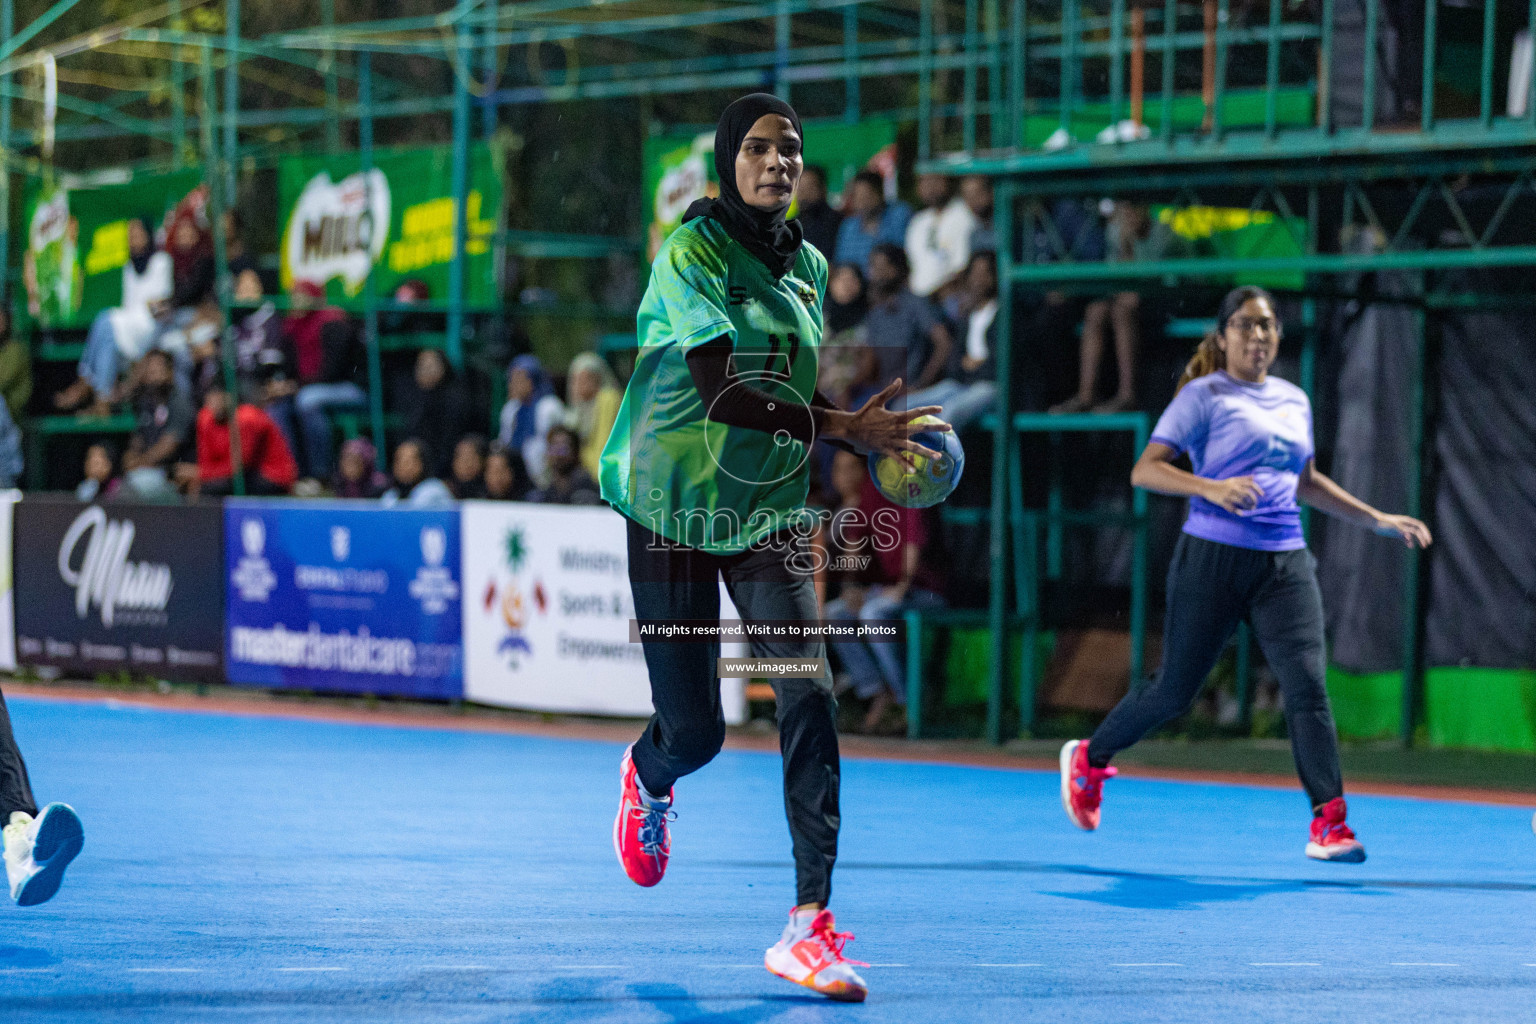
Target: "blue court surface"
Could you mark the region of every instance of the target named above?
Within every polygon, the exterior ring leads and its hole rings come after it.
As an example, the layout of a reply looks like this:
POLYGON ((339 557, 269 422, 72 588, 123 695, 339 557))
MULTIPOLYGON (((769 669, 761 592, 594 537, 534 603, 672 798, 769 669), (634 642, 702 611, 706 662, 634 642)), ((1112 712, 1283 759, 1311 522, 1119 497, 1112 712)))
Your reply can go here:
POLYGON ((844 834, 833 906, 873 991, 864 1006, 830 1004, 766 973, 760 964, 794 898, 776 755, 728 752, 679 786, 670 876, 652 891, 624 879, 609 844, 621 748, 612 743, 201 714, 12 698, 13 716, 40 798, 71 801, 85 820, 88 842, 56 900, 38 909, 0 908, 0 1021, 564 1022, 1305 1021, 1511 1021, 1536 1019, 1536 848, 1528 808, 1355 797, 1350 816, 1371 854, 1364 866, 1314 864, 1302 858, 1308 812, 1300 792, 1119 778, 1110 782, 1103 829, 1079 834, 1061 813, 1054 774, 848 759, 843 778, 844 834))

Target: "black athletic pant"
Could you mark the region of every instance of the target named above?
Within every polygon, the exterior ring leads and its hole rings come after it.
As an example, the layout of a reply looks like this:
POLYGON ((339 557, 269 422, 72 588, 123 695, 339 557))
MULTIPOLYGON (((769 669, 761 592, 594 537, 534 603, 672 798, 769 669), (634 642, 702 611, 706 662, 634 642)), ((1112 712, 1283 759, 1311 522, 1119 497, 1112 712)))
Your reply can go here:
POLYGON ((0 694, 0 828, 9 823, 11 812, 23 811, 36 817, 37 809, 25 764, 14 737, 8 711, 0 694))
MULTIPOLYGON (((787 544, 766 543, 732 556, 715 555, 666 540, 633 521, 628 522, 628 559, 636 617, 639 621, 674 619, 717 620, 720 614, 719 581, 721 576, 743 620, 816 620, 819 615, 812 580, 786 563, 792 550, 806 550, 803 537, 787 544)), ((830 674, 818 679, 782 679, 773 681, 783 764, 784 797, 796 868, 797 904, 828 902, 839 828, 839 757, 830 674)), ((640 779, 650 793, 666 794, 676 780, 705 766, 722 749, 725 727, 717 670, 720 642, 644 642, 655 713, 631 753, 640 779)), ((751 641, 753 658, 826 658, 824 642, 751 641)))
POLYGON ((1323 611, 1312 555, 1305 549, 1283 552, 1258 551, 1196 538, 1181 534, 1168 572, 1163 661, 1159 672, 1121 700, 1092 736, 1088 753, 1089 764, 1104 768, 1117 753, 1189 708, 1239 621, 1248 621, 1281 688, 1297 772, 1314 808, 1343 794, 1337 736, 1325 687, 1326 666, 1323 611))

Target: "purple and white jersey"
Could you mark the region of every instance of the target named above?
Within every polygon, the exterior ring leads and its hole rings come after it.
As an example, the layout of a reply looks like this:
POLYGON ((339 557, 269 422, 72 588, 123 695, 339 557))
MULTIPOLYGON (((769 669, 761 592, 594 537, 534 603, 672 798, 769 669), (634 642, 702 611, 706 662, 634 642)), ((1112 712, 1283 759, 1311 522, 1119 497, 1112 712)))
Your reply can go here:
POLYGON ((1296 494, 1299 476, 1314 455, 1311 406, 1304 391, 1287 381, 1271 376, 1262 384, 1245 383, 1221 370, 1192 381, 1177 394, 1157 423, 1150 440, 1190 455, 1195 475, 1214 480, 1251 475, 1263 494, 1256 508, 1234 514, 1199 497, 1191 497, 1184 532, 1196 537, 1240 547, 1268 551, 1296 550, 1305 546, 1296 494))

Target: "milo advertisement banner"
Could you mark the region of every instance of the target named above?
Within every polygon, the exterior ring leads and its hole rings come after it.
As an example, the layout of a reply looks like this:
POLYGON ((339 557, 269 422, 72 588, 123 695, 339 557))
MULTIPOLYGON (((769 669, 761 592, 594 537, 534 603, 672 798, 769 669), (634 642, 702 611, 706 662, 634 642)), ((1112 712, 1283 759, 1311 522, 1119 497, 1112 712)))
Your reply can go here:
MULTIPOLYGON (((644 144, 645 206, 648 217, 648 261, 654 257, 662 242, 680 223, 688 205, 698 198, 719 194, 713 160, 714 132, 691 135, 661 135, 648 137, 644 144)), ((828 175, 829 202, 839 206, 842 192, 851 177, 866 167, 879 171, 886 179, 888 193, 894 196, 896 122, 882 118, 868 118, 856 124, 808 125, 804 128, 805 162, 826 168, 828 175)))
POLYGON ((121 299, 121 268, 128 259, 128 219, 141 215, 150 218, 158 230, 166 213, 201 183, 201 172, 195 169, 111 184, 72 188, 61 182, 40 182, 28 196, 25 212, 22 263, 28 315, 42 327, 87 326, 99 311, 117 305, 121 299))
MULTIPOLYGON (((281 284, 286 291, 295 281, 310 281, 322 285, 333 302, 358 305, 371 267, 377 296, 389 297, 404 280, 419 279, 427 284, 432 302, 445 301, 453 249, 452 151, 448 146, 378 150, 371 170, 364 175, 357 153, 286 158, 279 166, 279 196, 283 228, 280 245, 281 284)), ((470 148, 469 190, 466 202, 466 297, 471 304, 492 304, 498 299, 492 237, 500 224, 504 189, 498 160, 492 148, 483 144, 470 148)))

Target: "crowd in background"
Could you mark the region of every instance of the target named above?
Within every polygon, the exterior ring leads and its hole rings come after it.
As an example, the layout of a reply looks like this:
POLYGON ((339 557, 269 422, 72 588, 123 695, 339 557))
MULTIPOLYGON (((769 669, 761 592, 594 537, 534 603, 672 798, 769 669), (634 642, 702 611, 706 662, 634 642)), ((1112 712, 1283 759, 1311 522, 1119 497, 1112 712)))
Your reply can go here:
MULTIPOLYGON (((75 380, 51 399, 56 411, 133 417, 126 444, 95 443, 86 451, 78 497, 164 501, 234 492, 233 436, 238 435, 241 491, 254 495, 332 496, 419 509, 470 498, 598 505, 598 458, 620 408, 623 386, 601 355, 583 352, 557 377, 531 353, 515 357, 505 371, 506 401, 493 417, 438 347, 421 347, 407 374, 390 389, 387 411, 396 444, 385 454, 361 434, 370 417, 361 326, 311 281, 293 282, 283 311, 267 297, 237 214, 227 212, 223 225, 234 303, 232 379, 218 351, 225 321, 214 291, 217 271, 205 190, 196 190, 158 224, 143 216, 130 221, 120 304, 97 315, 88 332, 75 380)), ((907 405, 938 405, 945 420, 964 433, 993 407, 997 394, 995 350, 1000 311, 991 183, 984 177, 919 176, 916 211, 889 193, 886 178, 868 169, 848 181, 839 209, 830 204, 825 170, 806 166, 795 215, 830 265, 819 386, 841 405, 855 408, 899 376, 907 405)), ((818 444, 810 501, 825 512, 820 543, 829 556, 817 585, 831 618, 884 619, 944 600, 927 514, 894 507, 873 485, 860 460, 818 444), (852 524, 887 506, 898 519, 902 542, 894 552, 880 550, 852 524)), ((1139 310, 1136 293, 1118 293, 1079 306, 1082 367, 1077 391, 1053 412, 1108 412, 1133 405, 1139 310), (1097 370, 1107 345, 1113 348, 1117 388, 1101 401, 1097 370)), ((1168 255, 1172 236, 1137 206, 1100 210, 1078 203, 1057 203, 1023 245, 1025 259, 1148 259, 1168 255)), ((866 704, 862 728, 879 732, 904 727, 900 649, 890 644, 837 644, 841 684, 866 704)), ((4 330, 0 366, 0 485, 16 482, 22 470, 21 435, 9 410, 26 407, 32 383, 26 347, 4 330)), ((428 285, 412 279, 393 295, 396 309, 429 302, 428 285)))

